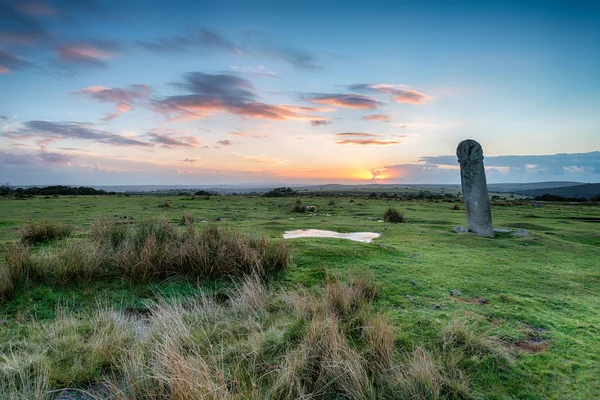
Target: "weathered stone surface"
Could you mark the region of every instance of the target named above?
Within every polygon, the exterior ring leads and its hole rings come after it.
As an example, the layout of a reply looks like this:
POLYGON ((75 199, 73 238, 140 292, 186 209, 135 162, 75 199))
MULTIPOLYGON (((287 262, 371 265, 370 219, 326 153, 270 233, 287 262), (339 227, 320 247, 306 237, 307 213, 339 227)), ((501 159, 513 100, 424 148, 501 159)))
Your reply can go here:
POLYGON ((526 230, 521 228, 514 232, 511 236, 516 237, 522 237, 530 235, 528 234, 530 233, 526 230))
POLYGON ((513 232, 513 229, 507 228, 493 228, 493 231, 496 233, 509 233, 513 232))
POLYGON ((458 297, 462 295, 462 292, 458 290, 457 291, 456 289, 451 291, 451 295, 455 297, 458 297))
POLYGON ((452 231, 456 233, 466 233, 468 232, 468 228, 463 226, 459 226, 452 228, 452 231))
POLYGON ((469 229, 474 233, 480 236, 489 237, 494 237, 487 185, 483 160, 483 151, 481 145, 474 140, 469 139, 461 142, 457 148, 457 155, 460 167, 462 190, 469 229))

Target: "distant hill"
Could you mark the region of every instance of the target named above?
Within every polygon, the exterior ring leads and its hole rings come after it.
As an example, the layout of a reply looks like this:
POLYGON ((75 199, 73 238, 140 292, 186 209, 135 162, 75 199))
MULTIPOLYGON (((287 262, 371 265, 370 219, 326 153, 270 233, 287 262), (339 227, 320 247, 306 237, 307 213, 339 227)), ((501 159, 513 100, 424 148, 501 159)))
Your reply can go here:
POLYGON ((515 193, 519 194, 523 191, 535 190, 539 189, 560 188, 574 186, 579 186, 585 184, 582 182, 560 181, 549 181, 545 182, 519 183, 500 183, 488 184, 488 191, 492 192, 509 193, 515 193))
POLYGON ((534 197, 546 194, 568 198, 581 198, 590 199, 593 197, 600 196, 600 182, 595 184, 583 184, 574 186, 536 189, 530 190, 519 190, 513 191, 517 194, 534 197))

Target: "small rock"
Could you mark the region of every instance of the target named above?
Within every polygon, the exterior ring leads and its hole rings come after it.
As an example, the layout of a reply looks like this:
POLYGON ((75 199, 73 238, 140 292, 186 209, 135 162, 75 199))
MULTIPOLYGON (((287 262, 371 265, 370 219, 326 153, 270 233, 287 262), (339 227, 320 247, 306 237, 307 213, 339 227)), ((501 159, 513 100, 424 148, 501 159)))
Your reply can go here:
POLYGON ((409 258, 416 258, 420 256, 420 254, 416 253, 414 253, 410 255, 409 258))
POLYGON ((439 309, 442 307, 440 305, 436 303, 435 305, 434 303, 434 308, 439 309))
POLYGON ((480 304, 488 304, 489 302, 490 301, 484 298, 481 298, 478 300, 480 304))
POLYGON ((452 227, 452 231, 456 233, 463 234, 461 233, 466 233, 468 232, 468 228, 463 226, 457 226, 453 228, 452 227))
POLYGON ((535 208, 543 207, 544 205, 544 204, 536 202, 532 202, 534 203, 531 203, 532 207, 537 207, 535 208))
POLYGON ((463 293, 458 290, 452 290, 451 293, 451 295, 457 297, 463 295, 461 294, 463 293))
POLYGON ((420 284, 418 281, 412 280, 411 284, 414 286, 416 286, 420 284))
POLYGON ((496 233, 509 233, 513 232, 513 229, 507 228, 495 228, 492 230, 496 233))
POLYGON ((528 236, 529 234, 529 232, 527 230, 520 228, 511 235, 511 236, 516 237, 521 237, 528 236))

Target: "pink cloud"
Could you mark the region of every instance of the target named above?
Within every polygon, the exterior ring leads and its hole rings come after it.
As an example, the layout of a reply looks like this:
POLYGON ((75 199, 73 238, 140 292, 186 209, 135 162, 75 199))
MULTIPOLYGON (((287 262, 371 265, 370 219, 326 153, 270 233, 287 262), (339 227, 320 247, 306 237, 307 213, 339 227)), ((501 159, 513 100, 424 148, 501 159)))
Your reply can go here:
POLYGON ((147 85, 141 84, 136 84, 121 88, 108 88, 101 86, 90 86, 73 93, 73 94, 84 95, 101 102, 110 103, 114 103, 116 108, 116 112, 108 114, 101 120, 108 121, 112 120, 133 109, 133 105, 138 101, 145 100, 151 95, 151 89, 147 85))
POLYGON ((362 119, 364 120, 379 121, 388 122, 390 121, 390 117, 389 115, 379 114, 374 114, 376 115, 371 115, 363 116, 362 119))
POLYGON ((392 140, 388 141, 369 139, 354 139, 352 140, 344 140, 334 142, 337 144, 349 145, 370 146, 376 146, 393 145, 400 144, 403 142, 397 141, 392 140))

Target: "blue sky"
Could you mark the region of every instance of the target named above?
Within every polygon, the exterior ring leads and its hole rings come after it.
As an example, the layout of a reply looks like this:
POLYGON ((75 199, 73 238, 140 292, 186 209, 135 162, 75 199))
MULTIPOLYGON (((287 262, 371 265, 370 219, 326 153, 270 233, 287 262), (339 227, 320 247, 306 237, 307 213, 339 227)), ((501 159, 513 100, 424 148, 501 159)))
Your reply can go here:
POLYGON ((0 177, 14 184, 201 184, 278 182, 301 183, 457 183, 459 179, 454 149, 461 140, 472 137, 483 145, 489 182, 525 182, 555 180, 600 182, 600 3, 589 1, 390 1, 377 4, 329 1, 280 2, 202 1, 0 0, 0 177))

